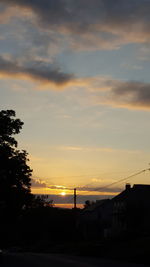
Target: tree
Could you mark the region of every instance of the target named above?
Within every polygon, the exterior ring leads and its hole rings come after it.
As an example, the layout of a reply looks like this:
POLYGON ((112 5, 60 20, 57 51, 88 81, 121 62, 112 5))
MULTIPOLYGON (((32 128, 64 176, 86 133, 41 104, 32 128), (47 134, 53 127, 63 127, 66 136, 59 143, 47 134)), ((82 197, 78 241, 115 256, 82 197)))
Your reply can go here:
POLYGON ((27 163, 28 159, 27 157, 28 155, 26 151, 17 149, 17 142, 13 136, 16 134, 20 133, 21 128, 22 130, 23 123, 20 119, 16 119, 15 116, 16 116, 15 111, 11 110, 2 110, 0 113, 0 207, 3 207, 3 209, 10 209, 13 213, 18 212, 24 207, 24 208, 28 206, 31 199, 32 199, 31 188, 31 179, 32 171, 27 163))
POLYGON ((54 207, 54 205, 53 200, 49 200, 48 197, 48 195, 37 195, 39 196, 35 196, 32 202, 32 207, 35 208, 39 208, 50 207, 54 207))
POLYGON ((86 200, 84 206, 84 208, 87 208, 96 203, 94 201, 86 200))

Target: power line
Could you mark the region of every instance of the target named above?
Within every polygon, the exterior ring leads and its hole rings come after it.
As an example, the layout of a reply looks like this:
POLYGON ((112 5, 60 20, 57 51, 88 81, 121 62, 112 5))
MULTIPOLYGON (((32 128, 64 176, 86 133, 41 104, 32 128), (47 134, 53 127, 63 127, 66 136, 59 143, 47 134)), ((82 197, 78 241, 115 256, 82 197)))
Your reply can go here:
MULTIPOLYGON (((148 168, 143 170, 142 170, 135 173, 131 175, 126 177, 114 182, 102 187, 93 188, 92 190, 90 188, 90 191, 98 191, 101 190, 106 189, 121 182, 125 181, 131 178, 143 173, 147 171, 150 171, 150 168, 148 168)), ((78 191, 82 191, 83 190, 84 192, 85 188, 87 192, 88 190, 88 186, 90 185, 89 183, 84 186, 82 187, 76 187, 78 191)), ((66 204, 73 200, 73 198, 71 195, 68 200, 65 202, 66 204)), ((74 190, 74 188, 70 188, 72 187, 68 188, 67 189, 70 190, 74 190)), ((78 194, 78 199, 83 196, 79 195, 78 194)), ((66 188, 64 188, 65 191, 66 188)), ((58 187, 57 189, 59 189, 58 187)), ((84 195, 83 193, 82 195, 84 195)), ((61 189, 62 191, 62 188, 61 189)))
POLYGON ((95 188, 94 191, 97 191, 101 189, 107 189, 107 188, 119 183, 123 181, 125 181, 131 178, 140 174, 149 170, 150 172, 150 168, 146 169, 145 169, 136 173, 133 174, 125 178, 123 178, 117 181, 107 185, 103 187, 95 188))
MULTIPOLYGON (((135 173, 127 177, 121 179, 117 181, 102 187, 95 188, 94 187, 92 191, 97 191, 109 188, 110 187, 119 183, 127 180, 138 175, 147 171, 150 171, 150 168, 146 169, 145 169, 135 173)), ((81 195, 77 197, 79 198, 78 199, 82 196, 81 195)), ((86 187, 85 185, 83 188, 86 187)), ((88 187, 87 190, 85 191, 88 191, 88 187)))

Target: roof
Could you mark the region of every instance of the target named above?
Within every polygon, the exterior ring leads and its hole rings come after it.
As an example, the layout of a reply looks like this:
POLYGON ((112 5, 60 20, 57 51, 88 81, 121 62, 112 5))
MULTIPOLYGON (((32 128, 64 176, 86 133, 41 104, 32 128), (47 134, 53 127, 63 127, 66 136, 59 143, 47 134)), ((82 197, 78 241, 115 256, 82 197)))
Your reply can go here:
POLYGON ((112 200, 115 201, 124 201, 128 200, 132 198, 133 200, 133 198, 139 200, 141 200, 146 199, 146 200, 150 199, 150 185, 142 184, 136 184, 131 188, 132 187, 128 188, 130 187, 127 188, 118 195, 113 198, 112 200))
POLYGON ((101 200, 97 200, 96 202, 85 208, 84 207, 83 213, 87 212, 91 212, 97 209, 105 204, 109 201, 111 200, 109 199, 103 199, 101 200))

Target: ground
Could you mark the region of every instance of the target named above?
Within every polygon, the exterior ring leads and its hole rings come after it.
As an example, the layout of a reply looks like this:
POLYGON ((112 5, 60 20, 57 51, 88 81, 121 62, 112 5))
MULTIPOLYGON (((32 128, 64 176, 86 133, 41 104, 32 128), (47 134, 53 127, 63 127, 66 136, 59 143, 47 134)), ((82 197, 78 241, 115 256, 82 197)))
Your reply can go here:
POLYGON ((8 253, 7 251, 3 257, 3 261, 0 265, 2 267, 34 267, 32 266, 41 267, 70 267, 99 267, 97 266, 104 267, 143 267, 147 265, 138 264, 126 263, 125 263, 109 260, 100 259, 83 257, 69 256, 57 254, 43 254, 37 253, 39 254, 33 253, 8 253))

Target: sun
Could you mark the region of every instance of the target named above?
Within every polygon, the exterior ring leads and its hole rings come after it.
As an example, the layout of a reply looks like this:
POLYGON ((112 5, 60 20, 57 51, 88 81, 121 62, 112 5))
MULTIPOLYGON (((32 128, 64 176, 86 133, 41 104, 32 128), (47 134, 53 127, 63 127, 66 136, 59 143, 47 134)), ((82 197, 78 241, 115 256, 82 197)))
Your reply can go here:
POLYGON ((61 196, 66 196, 66 192, 61 192, 61 194, 60 192, 61 196))

